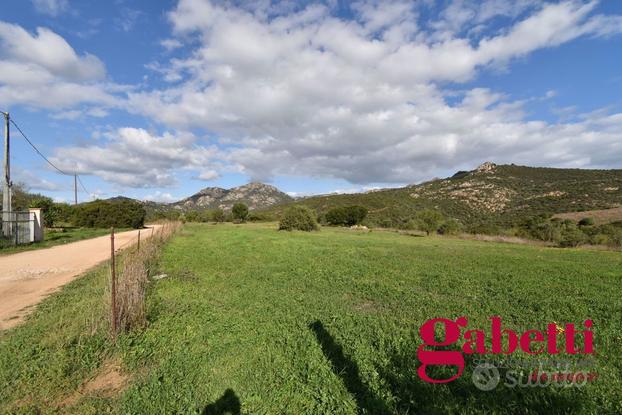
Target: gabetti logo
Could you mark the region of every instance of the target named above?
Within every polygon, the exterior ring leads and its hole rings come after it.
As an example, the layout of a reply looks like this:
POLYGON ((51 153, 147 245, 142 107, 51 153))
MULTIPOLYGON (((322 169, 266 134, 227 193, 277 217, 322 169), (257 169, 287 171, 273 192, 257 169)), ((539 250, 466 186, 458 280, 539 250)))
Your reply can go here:
POLYGON ((578 354, 593 354, 593 345, 592 320, 587 320, 583 323, 586 329, 578 332, 583 338, 583 348, 578 350, 575 346, 575 337, 577 333, 573 323, 566 324, 564 329, 553 323, 547 325, 546 332, 538 330, 527 330, 519 336, 514 330, 502 328, 501 316, 490 317, 492 321, 491 332, 491 349, 486 349, 486 336, 483 330, 474 329, 465 331, 463 337, 465 341, 461 351, 451 350, 437 350, 438 347, 455 345, 461 337, 461 328, 466 328, 468 323, 467 317, 458 317, 455 321, 444 318, 437 318, 426 321, 421 327, 419 331, 420 336, 424 343, 418 349, 417 356, 421 363, 417 373, 421 379, 430 383, 448 383, 460 377, 464 369, 464 354, 501 354, 508 355, 514 353, 519 346, 522 351, 532 355, 546 353, 556 355, 561 353, 557 343, 559 331, 565 333, 565 353, 573 355, 578 354), (445 379, 434 379, 428 376, 427 368, 431 366, 449 366, 457 368, 457 374, 445 379), (441 325, 443 335, 441 340, 436 340, 435 331, 437 325, 441 325), (503 340, 506 336, 505 346, 503 340))

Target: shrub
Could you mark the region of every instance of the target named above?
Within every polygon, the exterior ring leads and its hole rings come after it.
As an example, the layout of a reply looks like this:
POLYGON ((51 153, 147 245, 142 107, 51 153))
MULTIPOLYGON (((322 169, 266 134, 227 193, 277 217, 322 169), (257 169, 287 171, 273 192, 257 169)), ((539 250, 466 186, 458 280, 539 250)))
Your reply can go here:
POLYGON ((201 216, 199 212, 197 211, 189 211, 184 214, 184 220, 188 222, 200 222, 201 220, 201 216))
POLYGON ((251 221, 252 222, 265 222, 274 221, 275 219, 273 216, 267 213, 263 213, 251 212, 253 213, 249 213, 247 220, 251 221))
POLYGON ((216 209, 211 213, 211 217, 213 221, 220 223, 224 222, 226 218, 225 212, 221 209, 216 209))
POLYGON ((367 215, 368 211, 366 207, 355 205, 351 206, 340 207, 329 210, 326 214, 325 218, 328 224, 336 226, 351 226, 359 224, 364 220, 367 215))
POLYGON ((461 230, 461 224, 456 220, 452 218, 449 219, 442 223, 438 229, 438 233, 442 235, 454 235, 460 232, 461 230))
POLYGON ((582 218, 578 223, 578 226, 593 226, 594 224, 595 223, 593 218, 589 217, 584 217, 586 218, 582 218))
POLYGON ((244 222, 248 216, 249 212, 248 207, 243 203, 236 203, 233 207, 231 212, 234 220, 240 222, 244 222))
POLYGON ((315 213, 312 210, 305 206, 299 205, 294 205, 285 210, 279 224, 279 230, 285 230, 290 231, 294 230, 309 231, 317 230, 318 226, 315 213))
POLYGON ((561 238, 559 242, 559 247, 575 247, 586 241, 586 237, 584 233, 579 229, 575 227, 565 227, 561 232, 561 238))
POLYGON ((75 212, 73 221, 76 226, 101 228, 110 227, 129 227, 137 229, 143 227, 146 214, 144 207, 138 202, 130 200, 110 201, 97 200, 95 201, 76 206, 74 210, 75 212))
POLYGON ((436 232, 439 228, 443 220, 443 215, 439 212, 435 210, 422 210, 417 213, 415 218, 417 229, 425 231, 428 236, 432 232, 436 232))
POLYGON ((31 201, 29 207, 42 209, 43 213, 44 227, 50 228, 60 224, 63 222, 69 222, 71 215, 71 208, 68 204, 62 203, 55 203, 48 197, 41 196, 31 201))

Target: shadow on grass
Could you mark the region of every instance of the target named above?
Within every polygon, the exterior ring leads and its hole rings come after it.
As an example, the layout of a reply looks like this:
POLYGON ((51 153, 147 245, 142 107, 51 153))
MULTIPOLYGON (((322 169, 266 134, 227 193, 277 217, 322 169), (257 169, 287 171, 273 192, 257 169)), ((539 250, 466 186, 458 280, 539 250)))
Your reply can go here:
POLYGON ((374 395, 361 380, 358 366, 355 362, 345 355, 342 348, 326 330, 321 322, 315 321, 308 326, 314 333, 325 357, 331 362, 334 373, 341 377, 346 387, 355 400, 360 413, 362 409, 366 413, 377 414, 389 414, 390 412, 383 401, 374 395))
POLYGON ((202 413, 204 415, 240 415, 241 411, 241 406, 240 401, 238 397, 232 389, 227 389, 221 397, 216 401, 210 404, 205 407, 202 413))
MULTIPOLYGON (((389 390, 390 401, 386 401, 375 395, 363 381, 357 364, 346 356, 342 348, 318 320, 308 326, 314 333, 325 356, 331 363, 335 374, 341 377, 346 387, 355 400, 360 414, 401 414, 422 413, 426 414, 469 413, 521 414, 532 413, 563 414, 580 412, 582 408, 582 392, 572 388, 567 389, 554 386, 505 387, 505 371, 501 371, 501 383, 493 391, 482 391, 473 384, 470 369, 474 367, 471 356, 465 356, 465 370, 462 376, 455 381, 445 384, 433 384, 422 381, 418 376, 417 342, 415 338, 401 349, 391 351, 386 366, 376 368, 383 383, 389 390)), ((451 370, 443 367, 430 367, 427 373, 433 378, 446 378, 452 375, 451 370)))

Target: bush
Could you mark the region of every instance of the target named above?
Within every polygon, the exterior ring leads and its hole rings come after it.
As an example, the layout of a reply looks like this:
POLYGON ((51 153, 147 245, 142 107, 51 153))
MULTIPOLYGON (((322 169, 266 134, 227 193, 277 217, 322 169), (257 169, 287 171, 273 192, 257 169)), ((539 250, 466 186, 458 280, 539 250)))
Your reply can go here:
POLYGON ((221 209, 216 209, 211 212, 211 219, 216 222, 221 223, 225 221, 226 217, 225 212, 221 209))
POLYGON ((442 223, 438 229, 438 233, 442 235, 453 235, 458 234, 461 230, 461 224, 456 220, 452 218, 449 219, 442 223))
POLYGON ((276 220, 273 216, 267 213, 263 213, 251 212, 253 213, 249 213, 247 220, 248 220, 252 222, 268 222, 276 220))
POLYGON ((586 237, 584 233, 579 229, 575 227, 565 227, 561 232, 561 238, 559 242, 559 247, 575 247, 585 242, 586 242, 586 237))
POLYGON ((249 212, 248 207, 243 203, 237 203, 233 206, 232 210, 232 214, 233 218, 235 221, 244 222, 248 216, 249 212))
POLYGON ((366 207, 355 205, 353 206, 348 206, 335 208, 328 211, 325 216, 326 222, 331 225, 338 226, 351 226, 360 224, 365 218, 368 212, 366 207))
POLYGON ((76 226, 101 228, 112 227, 129 227, 137 229, 143 227, 146 214, 144 207, 138 202, 130 200, 110 201, 97 200, 95 201, 76 206, 73 221, 76 226))
POLYGON ((439 228, 444 219, 442 214, 435 210, 423 210, 416 213, 415 223, 418 230, 425 231, 428 236, 432 232, 436 232, 439 228))
POLYGON ((31 201, 28 207, 42 209, 43 213, 44 227, 50 228, 63 223, 69 222, 71 217, 71 206, 64 203, 55 203, 48 197, 41 196, 31 201))
POLYGON ((305 206, 300 205, 296 205, 290 207, 284 212, 279 224, 279 230, 285 230, 290 231, 294 230, 309 231, 317 230, 318 226, 315 213, 312 210, 305 206))
POLYGON ((582 218, 578 223, 578 226, 593 226, 594 224, 595 223, 593 218, 589 217, 584 217, 586 218, 582 218))

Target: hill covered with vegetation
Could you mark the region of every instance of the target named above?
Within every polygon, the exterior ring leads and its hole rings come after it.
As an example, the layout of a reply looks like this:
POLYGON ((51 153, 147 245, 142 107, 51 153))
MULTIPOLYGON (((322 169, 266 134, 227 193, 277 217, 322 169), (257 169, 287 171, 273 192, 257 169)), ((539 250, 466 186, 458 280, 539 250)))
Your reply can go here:
MULTIPOLYGON (((546 168, 484 163, 473 171, 458 172, 454 176, 396 189, 389 189, 357 194, 325 195, 305 198, 295 201, 317 211, 320 217, 333 208, 351 205, 359 205, 368 208, 367 223, 374 225, 392 227, 402 227, 414 218, 417 212, 426 209, 438 210, 447 217, 455 218, 468 227, 512 227, 533 216, 614 208, 622 205, 622 170, 598 170, 546 168)), ((268 211, 277 215, 288 205, 280 205, 268 211)))

